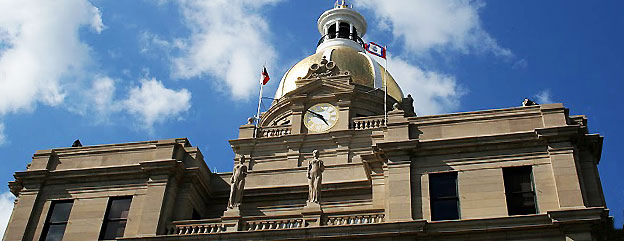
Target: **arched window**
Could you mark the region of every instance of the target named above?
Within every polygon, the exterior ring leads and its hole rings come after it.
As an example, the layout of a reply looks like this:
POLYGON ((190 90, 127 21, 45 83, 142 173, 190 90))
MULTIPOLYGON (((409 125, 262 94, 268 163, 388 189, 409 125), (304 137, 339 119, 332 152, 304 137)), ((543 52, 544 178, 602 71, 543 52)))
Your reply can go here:
POLYGON ((336 38, 336 25, 335 23, 331 25, 330 26, 328 29, 328 38, 331 39, 336 38))

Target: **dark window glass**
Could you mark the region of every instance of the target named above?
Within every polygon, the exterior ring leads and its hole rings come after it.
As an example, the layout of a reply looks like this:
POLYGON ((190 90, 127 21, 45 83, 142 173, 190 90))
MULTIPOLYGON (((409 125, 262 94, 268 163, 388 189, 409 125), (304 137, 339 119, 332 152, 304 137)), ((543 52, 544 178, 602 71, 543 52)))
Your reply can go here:
POLYGON ((46 220, 40 240, 45 241, 61 241, 63 237, 69 218, 70 213, 73 205, 73 200, 64 200, 60 201, 53 201, 51 204, 46 220))
POLYGON ((350 34, 350 25, 347 23, 340 23, 338 32, 338 36, 339 38, 343 38, 348 39, 350 34))
POLYGON ((522 166, 520 167, 515 167, 503 168, 503 172, 507 205, 509 215, 517 215, 536 214, 537 212, 535 194, 532 178, 532 170, 531 166, 522 166))
POLYGON ((336 24, 332 24, 328 29, 328 34, 330 39, 336 38, 336 24))
POLYGON ((449 172, 447 173, 437 173, 429 175, 429 184, 430 198, 432 221, 443 220, 448 220, 459 219, 459 201, 457 189, 457 172, 449 172))
POLYGON ((129 209, 131 202, 132 197, 116 197, 110 199, 103 224, 102 229, 100 236, 100 239, 109 240, 118 238, 123 236, 125 228, 127 221, 129 209))

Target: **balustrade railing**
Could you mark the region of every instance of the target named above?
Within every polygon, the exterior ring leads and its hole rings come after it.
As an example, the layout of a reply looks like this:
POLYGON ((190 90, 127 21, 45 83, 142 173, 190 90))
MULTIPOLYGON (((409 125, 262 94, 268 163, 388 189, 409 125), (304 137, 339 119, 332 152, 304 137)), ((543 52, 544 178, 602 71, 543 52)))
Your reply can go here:
MULTIPOLYGON (((242 218, 237 229, 232 223, 223 223, 221 219, 190 220, 178 221, 173 222, 167 230, 167 235, 192 235, 211 234, 238 231, 245 231, 249 232, 267 230, 278 230, 304 228, 309 225, 306 220, 302 216, 284 215, 279 216, 257 217, 242 218)), ((383 210, 369 210, 369 212, 363 213, 332 213, 323 215, 319 220, 320 226, 337 226, 356 225, 384 223, 384 215, 383 210)))
POLYGON ((287 219, 267 220, 254 220, 246 221, 243 227, 243 231, 271 230, 278 229, 282 229, 301 228, 304 226, 304 222, 302 218, 295 218, 291 219, 287 219))
POLYGON ((276 126, 274 127, 265 127, 259 128, 257 133, 258 137, 276 137, 283 136, 291 134, 291 126, 276 126))
POLYGON ((191 223, 192 224, 174 224, 168 231, 168 235, 189 235, 200 234, 219 233, 225 231, 225 226, 220 223, 199 223, 195 224, 191 223))
POLYGON ((354 118, 351 123, 351 129, 358 130, 374 129, 383 127, 386 125, 385 120, 383 116, 374 116, 372 117, 362 117, 354 118))
POLYGON ((333 216, 329 216, 326 223, 326 226, 353 225, 359 224, 363 224, 384 223, 384 213, 378 213, 376 214, 363 214, 349 215, 333 216))

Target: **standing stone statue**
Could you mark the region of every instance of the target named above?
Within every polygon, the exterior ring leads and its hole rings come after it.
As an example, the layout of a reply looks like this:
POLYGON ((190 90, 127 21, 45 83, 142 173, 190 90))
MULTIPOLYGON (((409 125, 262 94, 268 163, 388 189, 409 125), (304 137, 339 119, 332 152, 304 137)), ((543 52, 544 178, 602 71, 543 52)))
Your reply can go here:
POLYGON ((308 203, 319 203, 321 192, 322 178, 322 174, 325 168, 322 160, 318 160, 319 154, 318 150, 313 150, 313 159, 309 161, 308 169, 307 173, 309 188, 309 194, 308 203))
POLYGON ((245 178, 247 174, 247 167, 244 165, 245 161, 245 155, 240 155, 239 159, 239 163, 234 166, 232 175, 230 179, 231 188, 228 205, 228 209, 232 209, 239 206, 242 200, 243 193, 245 182, 245 178))

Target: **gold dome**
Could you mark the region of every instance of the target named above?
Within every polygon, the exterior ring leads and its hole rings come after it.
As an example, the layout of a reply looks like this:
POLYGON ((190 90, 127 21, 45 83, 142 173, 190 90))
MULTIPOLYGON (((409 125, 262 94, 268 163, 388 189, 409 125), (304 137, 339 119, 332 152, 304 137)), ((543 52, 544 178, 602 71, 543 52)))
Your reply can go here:
POLYGON ((403 92, 390 74, 390 73, 385 74, 385 69, 369 56, 350 47, 342 46, 333 46, 324 49, 317 53, 307 57, 293 66, 286 73, 281 80, 275 95, 275 99, 278 99, 297 88, 295 82, 298 78, 306 75, 310 66, 321 61, 324 55, 329 60, 335 62, 338 67, 341 71, 350 71, 353 83, 373 88, 384 88, 383 84, 384 77, 387 76, 388 90, 388 94, 396 100, 400 102, 403 97, 403 92))

